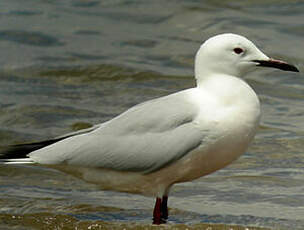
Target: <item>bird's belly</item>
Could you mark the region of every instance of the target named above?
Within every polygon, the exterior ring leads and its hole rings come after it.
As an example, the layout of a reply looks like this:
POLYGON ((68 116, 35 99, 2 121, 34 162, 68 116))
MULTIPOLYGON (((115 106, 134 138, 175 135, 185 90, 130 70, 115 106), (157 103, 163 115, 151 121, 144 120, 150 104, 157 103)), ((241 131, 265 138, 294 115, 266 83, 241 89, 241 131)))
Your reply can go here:
POLYGON ((205 175, 209 174, 226 166, 235 160, 246 151, 256 132, 256 129, 260 118, 257 115, 256 119, 252 119, 249 123, 247 119, 243 124, 239 123, 236 124, 235 121, 229 121, 225 124, 219 124, 220 129, 216 130, 214 126, 213 134, 205 138, 202 142, 201 146, 193 150, 182 158, 166 168, 163 169, 156 173, 164 175, 173 175, 175 176, 173 183, 183 182, 193 180, 205 175), (221 128, 225 126, 225 129, 221 128))
POLYGON ((229 142, 231 143, 222 143, 226 140, 222 140, 222 141, 214 143, 213 145, 208 147, 207 149, 203 147, 197 149, 190 153, 184 158, 179 161, 174 165, 170 171, 176 175, 176 179, 175 183, 190 181, 209 174, 226 166, 238 158, 242 154, 245 152, 248 146, 249 142, 237 143, 229 142))

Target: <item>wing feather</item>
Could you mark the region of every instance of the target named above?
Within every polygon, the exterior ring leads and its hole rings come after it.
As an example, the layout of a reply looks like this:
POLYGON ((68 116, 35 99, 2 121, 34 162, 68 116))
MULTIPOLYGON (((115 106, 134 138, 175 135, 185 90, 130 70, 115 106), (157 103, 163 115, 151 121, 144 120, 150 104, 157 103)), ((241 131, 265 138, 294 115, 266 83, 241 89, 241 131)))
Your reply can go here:
POLYGON ((186 90, 181 92, 140 104, 128 110, 119 116, 103 124, 97 129, 87 133, 70 137, 41 149, 33 152, 29 155, 35 162, 46 164, 66 164, 93 167, 98 167, 122 171, 130 171, 146 173, 152 172, 169 164, 179 159, 192 150, 198 147, 201 143, 203 139, 203 134, 196 126, 193 121, 198 112, 195 106, 188 102, 187 97, 188 91, 186 90))

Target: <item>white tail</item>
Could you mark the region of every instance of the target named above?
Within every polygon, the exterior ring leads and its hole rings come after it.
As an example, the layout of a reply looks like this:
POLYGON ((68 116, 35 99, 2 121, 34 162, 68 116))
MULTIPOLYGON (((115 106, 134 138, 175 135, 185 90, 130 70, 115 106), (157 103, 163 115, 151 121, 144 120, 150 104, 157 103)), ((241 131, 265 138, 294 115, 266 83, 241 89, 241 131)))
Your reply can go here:
POLYGON ((0 164, 33 164, 34 162, 29 158, 22 158, 18 159, 0 159, 0 164))

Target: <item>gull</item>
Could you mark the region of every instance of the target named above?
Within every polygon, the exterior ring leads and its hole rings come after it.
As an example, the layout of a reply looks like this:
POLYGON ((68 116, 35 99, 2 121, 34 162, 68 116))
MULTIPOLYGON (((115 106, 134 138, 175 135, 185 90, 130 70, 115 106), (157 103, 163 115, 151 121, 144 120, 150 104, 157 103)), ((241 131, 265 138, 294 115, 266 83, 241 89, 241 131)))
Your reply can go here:
POLYGON ((195 69, 196 87, 188 89, 142 103, 135 106, 106 122, 92 127, 52 139, 40 142, 10 146, 4 149, 0 154, 2 164, 40 164, 73 175, 90 183, 97 184, 101 189, 140 194, 156 197, 153 215, 153 223, 158 225, 166 222, 168 218, 168 210, 167 206, 169 191, 174 184, 193 180, 209 174, 226 166, 245 152, 249 144, 255 136, 260 119, 260 105, 258 97, 254 91, 243 79, 246 74, 262 67, 271 67, 287 71, 299 72, 296 67, 285 62, 270 58, 258 49, 253 43, 243 36, 229 33, 225 33, 210 38, 201 45, 195 57, 195 69))

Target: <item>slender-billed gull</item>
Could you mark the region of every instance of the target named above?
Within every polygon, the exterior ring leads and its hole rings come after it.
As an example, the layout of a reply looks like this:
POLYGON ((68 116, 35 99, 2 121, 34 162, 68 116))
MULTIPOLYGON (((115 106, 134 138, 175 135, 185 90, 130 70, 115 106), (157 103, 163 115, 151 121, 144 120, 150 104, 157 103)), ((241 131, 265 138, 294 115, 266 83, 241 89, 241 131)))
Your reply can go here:
POLYGON ((167 201, 170 188, 176 183, 190 181, 211 173, 226 166, 244 153, 255 135, 260 119, 260 102, 253 89, 242 79, 247 73, 264 67, 272 67, 287 71, 299 72, 297 68, 285 62, 269 58, 263 53, 250 41, 242 36, 234 34, 222 34, 212 37, 203 43, 196 54, 195 63, 195 76, 197 83, 196 87, 142 103, 133 107, 109 121, 84 130, 42 142, 11 146, 0 153, 3 163, 9 164, 26 163, 36 163, 51 167, 73 175, 91 183, 98 184, 102 189, 133 193, 137 193, 156 197, 156 201, 153 214, 153 224, 165 223, 168 216, 167 201))

